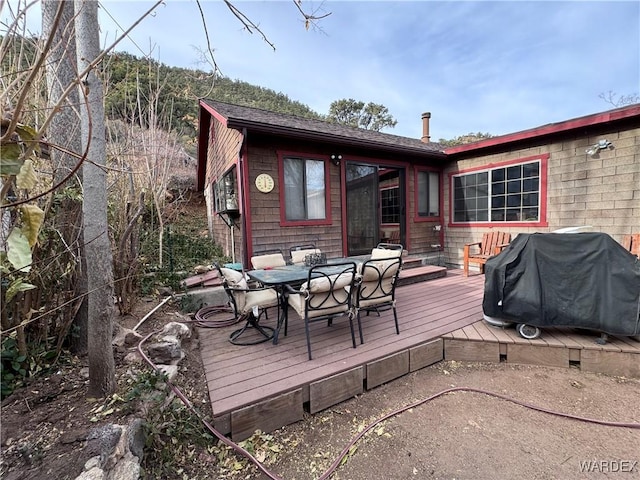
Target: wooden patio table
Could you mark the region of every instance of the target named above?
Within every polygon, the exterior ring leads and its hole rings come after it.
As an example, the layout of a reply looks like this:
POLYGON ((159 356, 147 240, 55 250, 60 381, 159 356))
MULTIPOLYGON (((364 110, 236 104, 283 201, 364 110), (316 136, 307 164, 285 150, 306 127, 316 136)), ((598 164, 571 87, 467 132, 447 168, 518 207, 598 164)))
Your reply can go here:
MULTIPOLYGON (((278 290, 280 302, 280 314, 273 336, 273 345, 277 344, 280 329, 284 322, 287 314, 288 304, 286 285, 297 286, 308 280, 309 270, 314 266, 309 266, 297 264, 263 269, 251 270, 246 272, 249 277, 265 286, 269 286, 278 290)), ((326 266, 322 271, 331 275, 334 268, 336 274, 340 273, 343 269, 338 267, 332 267, 332 263, 355 262, 357 265, 365 261, 369 256, 360 256, 356 257, 345 257, 341 258, 327 259, 326 266)))

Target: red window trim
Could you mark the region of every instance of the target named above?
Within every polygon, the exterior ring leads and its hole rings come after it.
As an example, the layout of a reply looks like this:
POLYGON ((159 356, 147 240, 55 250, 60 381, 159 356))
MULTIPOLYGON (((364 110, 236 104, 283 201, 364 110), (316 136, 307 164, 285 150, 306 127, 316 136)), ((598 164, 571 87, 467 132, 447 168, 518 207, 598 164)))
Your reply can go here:
POLYGON ((448 227, 458 228, 477 227, 548 227, 547 212, 547 193, 548 171, 548 162, 550 155, 546 153, 495 163, 490 163, 482 166, 470 168, 448 173, 449 197, 448 227), (531 161, 540 160, 540 203, 539 208, 540 220, 536 222, 453 222, 453 192, 452 183, 453 177, 462 174, 513 165, 531 162, 531 161))
POLYGON ((312 154, 301 152, 285 151, 277 150, 279 185, 282 187, 279 189, 280 215, 280 227, 311 226, 332 225, 330 187, 330 176, 329 167, 330 163, 327 155, 312 154), (286 220, 286 207, 285 198, 283 161, 285 157, 294 157, 322 161, 324 164, 325 190, 325 209, 326 219, 301 220, 286 220))
POLYGON ((432 167, 420 166, 414 165, 414 173, 413 177, 414 189, 414 212, 413 219, 414 223, 425 222, 432 222, 436 221, 442 223, 443 199, 443 190, 441 170, 437 168, 432 167), (437 173, 439 176, 439 200, 438 198, 440 215, 436 216, 419 216, 418 211, 419 198, 418 183, 418 172, 422 171, 425 171, 437 173))

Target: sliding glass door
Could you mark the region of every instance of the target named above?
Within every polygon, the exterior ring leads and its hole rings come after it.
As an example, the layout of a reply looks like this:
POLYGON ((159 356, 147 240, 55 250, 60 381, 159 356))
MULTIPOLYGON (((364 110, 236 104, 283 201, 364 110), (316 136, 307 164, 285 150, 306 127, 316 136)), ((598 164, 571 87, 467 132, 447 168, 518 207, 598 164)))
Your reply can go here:
POLYGON ((405 208, 404 171, 396 168, 390 168, 377 165, 350 162, 346 162, 346 207, 347 229, 347 255, 355 255, 366 254, 381 241, 388 241, 391 236, 399 241, 404 238, 405 222, 404 216, 405 208))

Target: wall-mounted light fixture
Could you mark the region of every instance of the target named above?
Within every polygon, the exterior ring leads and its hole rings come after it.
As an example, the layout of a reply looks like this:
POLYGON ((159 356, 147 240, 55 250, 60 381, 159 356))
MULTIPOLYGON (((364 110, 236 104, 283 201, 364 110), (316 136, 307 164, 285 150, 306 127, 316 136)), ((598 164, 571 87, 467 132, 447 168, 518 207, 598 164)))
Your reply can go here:
POLYGON ((342 155, 340 154, 332 154, 331 153, 330 158, 331 161, 334 165, 339 166, 342 159, 342 155))
POLYGON ((591 146, 584 152, 591 157, 597 157, 597 156, 601 150, 609 149, 613 149, 614 147, 612 143, 605 139, 602 139, 592 146, 591 146))

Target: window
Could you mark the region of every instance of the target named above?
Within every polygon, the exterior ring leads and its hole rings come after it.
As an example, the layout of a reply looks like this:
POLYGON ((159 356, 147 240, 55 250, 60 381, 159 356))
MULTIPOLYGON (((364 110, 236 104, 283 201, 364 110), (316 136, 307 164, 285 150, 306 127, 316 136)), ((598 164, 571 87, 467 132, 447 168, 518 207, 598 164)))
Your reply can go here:
POLYGON ((236 168, 234 167, 222 176, 214 185, 214 199, 215 211, 221 213, 230 211, 230 212, 238 211, 238 204, 236 192, 237 177, 236 176, 236 168))
POLYGON ((439 200, 440 196, 439 183, 439 175, 437 172, 429 171, 417 171, 417 211, 418 217, 436 217, 440 215, 439 208, 439 200))
POLYGON ((400 223, 400 210, 399 187, 395 187, 380 189, 381 213, 381 224, 396 224, 400 223))
POLYGON ((509 165, 452 176, 453 202, 453 222, 541 222, 541 159, 529 162, 509 165))
POLYGON ((324 161, 302 158, 285 157, 283 161, 285 217, 286 221, 324 220, 326 216, 325 166, 324 161))

